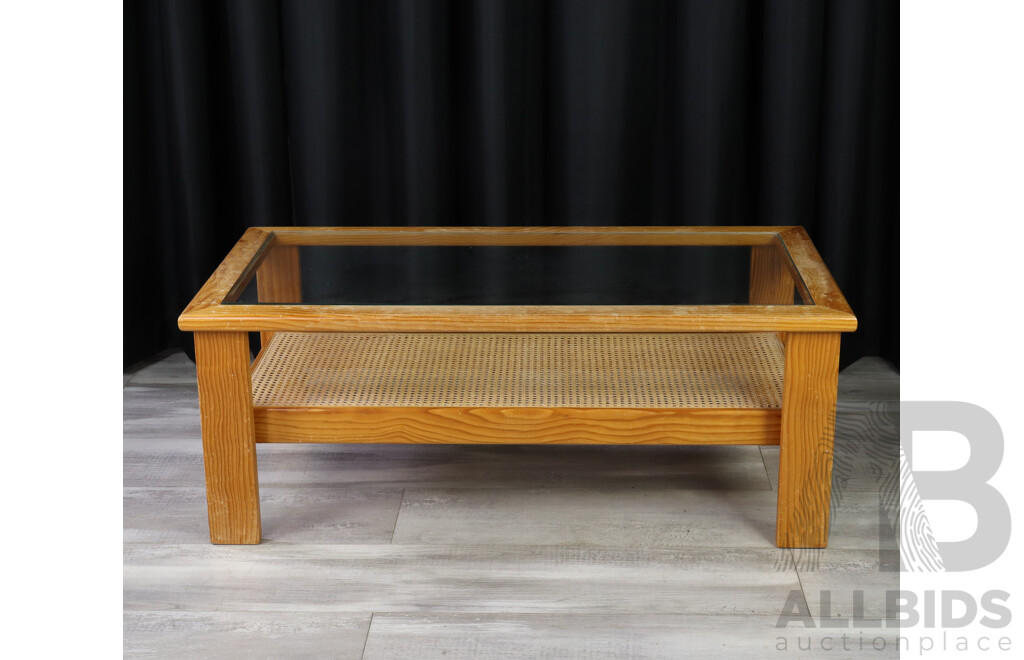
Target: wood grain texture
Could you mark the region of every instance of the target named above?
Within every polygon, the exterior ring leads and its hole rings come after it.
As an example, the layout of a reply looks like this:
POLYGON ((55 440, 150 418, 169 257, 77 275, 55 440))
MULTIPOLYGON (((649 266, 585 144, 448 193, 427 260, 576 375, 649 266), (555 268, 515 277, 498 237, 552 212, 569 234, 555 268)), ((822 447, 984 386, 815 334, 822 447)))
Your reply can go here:
POLYGON ((418 614, 375 613, 362 660, 459 660, 471 658, 475 660, 764 660, 771 657, 848 658, 898 659, 898 646, 893 643, 894 627, 885 630, 886 621, 865 621, 841 630, 821 631, 776 628, 778 616, 743 613, 687 615, 670 613, 658 614, 458 614, 437 612, 418 614), (798 649, 797 634, 804 649, 813 636, 813 650, 819 650, 822 637, 826 651, 808 653, 798 649), (882 634, 888 643, 882 651, 871 649, 872 639, 882 634), (778 651, 779 638, 787 639, 786 651, 778 651), (846 653, 840 636, 846 635, 846 653))
POLYGON ((452 408, 380 407, 370 408, 258 408, 254 410, 256 442, 408 443, 547 444, 778 444, 781 413, 778 409, 692 409, 452 408))
POLYGON ((654 306, 460 306, 302 305, 260 305, 232 304, 199 309, 179 318, 179 328, 188 331, 217 330, 321 332, 709 332, 851 331, 856 328, 856 319, 849 314, 811 305, 771 306, 730 305, 654 306))
MULTIPOLYGON (((261 464, 260 485, 263 543, 285 540, 295 543, 377 544, 390 542, 403 493, 403 487, 382 488, 364 484, 354 486, 336 483, 324 486, 308 480, 300 487, 269 485, 282 480, 280 471, 268 470, 261 464)), ((125 488, 124 543, 205 544, 209 542, 208 532, 201 523, 207 509, 204 489, 200 486, 187 487, 188 480, 179 480, 179 485, 168 485, 168 476, 159 476, 150 483, 163 483, 162 487, 125 488)), ((197 474, 203 475, 200 460, 197 474)))
POLYGON ((779 547, 796 547, 815 548, 826 547, 828 542, 834 434, 840 335, 836 333, 792 333, 787 340, 781 430, 777 524, 776 540, 779 547))
POLYGON ((218 544, 257 544, 261 538, 261 528, 254 425, 251 398, 249 349, 247 333, 215 333, 195 333, 196 358, 210 533, 211 542, 218 544))
POLYGON ((268 543, 255 547, 230 547, 196 544, 165 546, 157 544, 129 544, 124 549, 124 610, 140 610, 153 607, 183 611, 224 611, 251 609, 286 611, 465 613, 667 613, 704 614, 736 612, 770 614, 777 617, 791 591, 801 589, 794 570, 773 570, 780 552, 775 548, 681 547, 676 548, 567 546, 531 546, 517 543, 513 527, 507 544, 482 546, 385 544, 381 545, 268 543))
POLYGON ((856 320, 850 307, 806 231, 803 227, 793 226, 780 232, 780 236, 815 305, 843 314, 850 318, 854 324, 845 331, 856 330, 856 320))
POLYGON ((823 597, 829 600, 827 609, 838 616, 849 616, 853 612, 863 612, 863 616, 869 618, 882 618, 887 617, 885 593, 887 589, 893 589, 899 575, 899 551, 897 542, 892 565, 884 565, 879 559, 884 556, 868 544, 861 548, 830 548, 824 551, 805 549, 793 550, 794 564, 805 592, 809 611, 816 614, 821 611, 823 597))
POLYGON ((310 245, 550 245, 761 245, 773 242, 778 233, 788 227, 746 226, 634 226, 604 227, 551 226, 547 227, 264 227, 264 231, 273 232, 279 244, 310 245))
POLYGON ((183 319, 200 310, 217 305, 239 293, 255 274, 260 257, 269 247, 273 240, 273 234, 260 228, 250 226, 179 317, 179 328, 183 319))
MULTIPOLYGON (((514 529, 516 542, 533 545, 609 545, 675 548, 680 547, 769 547, 775 544, 776 497, 765 486, 764 476, 739 487, 739 478, 707 473, 706 479, 665 479, 579 478, 579 486, 543 485, 545 480, 512 480, 496 474, 490 484, 472 486, 460 479, 436 486, 407 484, 394 532, 393 543, 464 544, 468 546, 499 545, 510 543, 510 531, 514 529)), ((842 549, 899 551, 896 533, 879 534, 879 480, 873 491, 843 492, 834 512, 828 548, 831 552, 842 549)), ((302 538, 297 529, 287 537, 302 538)), ((543 463, 537 463, 538 471, 547 469, 543 463)), ((311 513, 305 520, 313 525, 311 513)))
POLYGON ((511 329, 529 332, 666 332, 853 331, 857 321, 803 228, 797 227, 534 227, 490 228, 482 227, 324 228, 252 227, 179 318, 179 328, 186 331, 223 330, 266 332, 285 330, 301 331, 444 332, 505 332, 511 329), (805 285, 815 304, 794 308, 784 305, 658 306, 375 306, 333 305, 221 305, 236 298, 253 274, 269 245, 592 245, 776 245, 783 240, 800 290, 805 285))
MULTIPOLYGON (((841 445, 879 427, 863 417, 878 398, 898 406, 898 374, 880 360, 865 373, 860 362, 841 373, 836 440, 836 495, 829 548, 801 553, 773 548, 774 502, 759 454, 776 453, 778 447, 407 445, 259 445, 267 540, 259 546, 211 546, 205 542, 206 513, 195 380, 184 382, 180 353, 176 361, 155 364, 145 379, 155 387, 127 386, 124 398, 124 649, 126 658, 344 657, 440 659, 463 658, 762 658, 775 655, 776 636, 786 636, 795 652, 795 635, 830 635, 849 634, 852 647, 863 633, 865 652, 818 652, 821 657, 898 657, 891 641, 885 651, 867 651, 870 641, 886 628, 806 629, 798 624, 782 630, 774 628, 790 590, 802 592, 816 618, 821 591, 832 591, 833 612, 851 615, 854 590, 863 591, 866 616, 884 611, 886 591, 899 590, 899 573, 880 570, 871 522, 877 523, 879 492, 867 488, 875 466, 868 453, 849 447, 861 493, 838 495, 841 445), (392 492, 408 488, 396 544, 372 540, 395 520, 384 520, 392 492), (843 411, 852 400, 862 407, 844 435, 843 411), (424 532, 445 545, 400 545, 424 532), (596 513, 587 527, 572 512, 576 503, 596 513), (646 548, 637 539, 673 543, 672 547, 646 548), (556 498, 566 488, 572 505, 556 498)), ((885 434, 898 439, 898 417, 892 417, 885 434)))
POLYGON ((751 248, 751 256, 749 300, 751 304, 760 305, 790 305, 794 303, 794 282, 784 262, 787 258, 778 245, 768 245, 766 246, 755 246, 751 248))
POLYGON ((370 612, 341 615, 337 613, 293 612, 202 612, 158 611, 125 611, 123 618, 124 658, 159 658, 163 660, 213 658, 219 660, 321 658, 353 659, 361 657, 371 618, 370 612))
POLYGON ((497 481, 490 487, 407 488, 392 540, 395 544, 444 544, 472 546, 501 546, 509 543, 512 529, 517 544, 554 547, 595 546, 684 548, 688 547, 770 547, 774 540, 774 502, 770 491, 760 490, 683 489, 667 484, 655 485, 614 483, 598 487, 596 480, 581 488, 560 487, 512 489, 497 481))
MULTIPOLYGON (((767 498, 773 510, 768 520, 774 530, 775 491, 767 479, 760 446, 540 445, 333 444, 258 444, 260 493, 265 537, 271 538, 275 487, 293 485, 297 504, 308 489, 345 489, 351 486, 372 493, 408 488, 446 488, 456 483, 463 488, 501 487, 514 491, 558 487, 590 487, 597 484, 610 489, 683 489, 771 491, 767 498)), ((126 449, 123 460, 126 507, 130 489, 138 489, 132 506, 138 508, 140 520, 152 522, 152 529, 141 523, 137 534, 156 534, 162 525, 156 515, 162 504, 152 504, 143 490, 172 488, 178 491, 179 502, 172 508, 187 509, 206 520, 205 493, 195 510, 191 494, 204 490, 203 461, 198 433, 193 444, 180 439, 180 450, 169 440, 139 449, 126 449)), ((362 508, 373 509, 367 516, 380 515, 368 502, 348 507, 344 517, 360 518, 362 508)), ((192 528, 207 535, 205 524, 192 528)), ((779 454, 773 454, 776 468, 779 454)), ((323 498, 311 498, 314 505, 323 498)))
MULTIPOLYGON (((810 296, 796 272, 791 260, 780 241, 771 245, 751 247, 749 298, 750 304, 761 305, 794 305, 795 283, 800 290, 803 303, 811 304, 810 296)), ((781 344, 785 346, 786 332, 775 333, 781 344)))
MULTIPOLYGON (((301 276, 298 246, 274 244, 270 247, 259 266, 257 273, 257 292, 259 303, 300 303, 302 299, 301 276)), ((270 332, 262 332, 261 337, 261 346, 267 347, 274 334, 270 332)))

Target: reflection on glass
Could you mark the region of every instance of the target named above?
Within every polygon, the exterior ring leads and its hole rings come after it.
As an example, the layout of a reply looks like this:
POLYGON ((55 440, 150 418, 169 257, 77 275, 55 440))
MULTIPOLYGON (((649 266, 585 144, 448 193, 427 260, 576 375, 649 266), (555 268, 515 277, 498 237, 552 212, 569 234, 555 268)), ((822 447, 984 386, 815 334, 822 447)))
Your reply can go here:
MULTIPOLYGON (((302 302, 307 304, 374 305, 687 305, 748 303, 750 278, 750 247, 738 246, 303 246, 299 248, 302 302)), ((259 303, 255 278, 235 303, 259 303)))

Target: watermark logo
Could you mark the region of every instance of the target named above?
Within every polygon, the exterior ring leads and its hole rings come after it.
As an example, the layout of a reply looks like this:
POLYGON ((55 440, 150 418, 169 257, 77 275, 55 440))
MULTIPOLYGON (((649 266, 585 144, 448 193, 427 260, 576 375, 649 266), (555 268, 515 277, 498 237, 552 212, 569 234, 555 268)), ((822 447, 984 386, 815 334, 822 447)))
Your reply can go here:
MULTIPOLYGON (((950 401, 900 402, 899 407, 882 404, 860 409, 856 415, 837 415, 831 509, 841 513, 847 483, 866 469, 878 485, 878 517, 877 536, 880 571, 931 572, 959 572, 980 569, 996 561, 1008 547, 1011 531, 1011 517, 1007 501, 989 482, 1001 464, 1004 448, 1003 433, 996 419, 985 409, 970 403, 950 401), (957 433, 967 441, 970 459, 956 470, 927 470, 915 467, 913 434, 917 431, 941 431, 957 433), (977 514, 977 529, 970 538, 959 541, 938 541, 927 513, 926 501, 958 501, 970 505, 977 514)), ((798 558, 791 552, 780 552, 776 560, 775 570, 817 570, 822 550, 802 550, 798 558)))
POLYGON ((916 592, 904 590, 887 590, 884 594, 885 620, 864 616, 866 597, 864 590, 853 590, 852 616, 838 616, 832 610, 832 590, 821 590, 818 595, 819 608, 817 620, 812 614, 801 590, 791 590, 776 624, 777 629, 797 625, 807 628, 892 628, 922 625, 927 628, 958 628, 967 626, 976 621, 986 628, 1004 628, 1012 622, 1012 613, 1007 604, 1011 594, 1002 590, 988 590, 978 598, 965 591, 959 590, 925 591, 922 598, 916 592))
MULTIPOLYGON (((977 405, 963 402, 914 401, 858 404, 837 416, 832 498, 832 512, 842 511, 848 485, 867 477, 876 484, 878 495, 878 572, 893 574, 893 586, 847 592, 824 589, 805 594, 802 590, 792 590, 777 620, 775 627, 797 633, 797 637, 776 637, 776 650, 915 651, 922 655, 932 651, 1009 651, 1013 641, 999 633, 1012 622, 1008 591, 986 588, 975 593, 954 589, 928 590, 920 593, 899 589, 895 572, 960 572, 981 569, 998 561, 1009 545, 1012 518, 1006 499, 989 483, 1002 463, 1004 444, 1002 429, 992 414, 977 405), (914 461, 914 432, 953 432, 965 439, 969 458, 957 469, 926 469, 914 461), (976 512, 977 526, 970 538, 957 541, 940 541, 928 516, 929 501, 953 501, 965 503, 976 512), (910 638, 888 629, 917 628, 936 631, 910 638), (976 625, 997 634, 968 634, 968 628, 976 625)), ((786 550, 775 564, 778 570, 817 571, 825 550, 786 550)), ((921 451, 924 438, 918 438, 917 449, 921 451)))
POLYGON ((994 476, 1002 461, 1004 445, 1002 430, 994 417, 980 406, 962 402, 942 402, 919 401, 902 403, 900 409, 900 535, 901 569, 905 571, 971 571, 988 566, 1001 556, 1010 541, 1011 517, 1006 500, 988 481, 994 476), (913 469, 914 431, 951 431, 961 434, 969 444, 970 456, 966 464, 956 470, 928 471, 913 469), (954 500, 964 502, 973 507, 977 515, 977 529, 969 539, 953 542, 942 542, 935 539, 923 502, 930 500, 954 500))

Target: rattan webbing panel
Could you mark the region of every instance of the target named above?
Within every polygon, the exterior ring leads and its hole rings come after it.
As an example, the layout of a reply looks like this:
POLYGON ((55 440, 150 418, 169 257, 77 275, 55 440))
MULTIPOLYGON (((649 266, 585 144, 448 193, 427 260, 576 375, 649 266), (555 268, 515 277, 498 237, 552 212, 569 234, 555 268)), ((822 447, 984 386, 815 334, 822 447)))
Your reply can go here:
POLYGON ((277 333, 252 374, 255 407, 449 407, 686 408, 779 408, 782 399, 783 349, 773 333, 646 334, 500 334, 277 333))

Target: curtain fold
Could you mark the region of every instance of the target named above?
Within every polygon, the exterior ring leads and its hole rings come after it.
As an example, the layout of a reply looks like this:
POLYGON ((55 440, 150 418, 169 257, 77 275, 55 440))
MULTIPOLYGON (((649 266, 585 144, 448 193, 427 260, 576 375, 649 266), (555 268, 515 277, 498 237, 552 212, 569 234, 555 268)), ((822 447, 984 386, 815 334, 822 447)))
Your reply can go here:
MULTIPOLYGON (((176 316, 248 225, 805 225, 861 321, 858 332, 844 337, 843 363, 874 354, 898 363, 898 231, 896 203, 897 7, 878 1, 809 2, 564 0, 554 1, 252 1, 147 0, 125 6, 125 365, 169 347, 190 348, 190 337, 176 330, 176 316)), ((628 273, 633 263, 579 264, 628 273)), ((713 279, 719 265, 709 261, 701 271, 713 279)))

